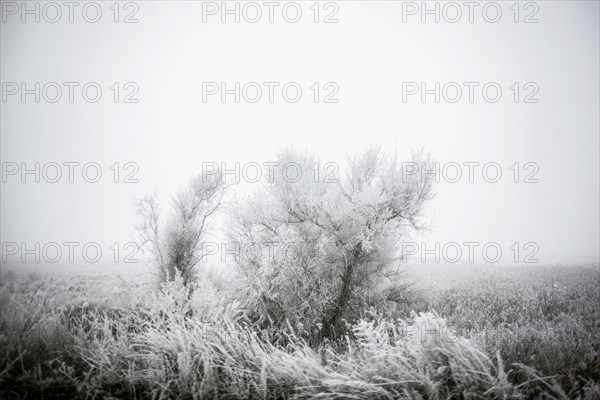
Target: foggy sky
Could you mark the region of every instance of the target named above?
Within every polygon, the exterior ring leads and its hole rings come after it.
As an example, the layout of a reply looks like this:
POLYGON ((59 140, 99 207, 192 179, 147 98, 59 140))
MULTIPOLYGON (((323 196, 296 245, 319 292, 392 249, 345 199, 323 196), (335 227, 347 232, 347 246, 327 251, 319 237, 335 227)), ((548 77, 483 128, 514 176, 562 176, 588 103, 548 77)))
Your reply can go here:
MULTIPOLYGON (((267 162, 275 152, 291 146, 313 152, 324 162, 344 163, 346 154, 354 154, 367 145, 377 144, 406 156, 414 149, 426 148, 440 163, 495 162, 502 166, 503 178, 492 185, 477 175, 476 182, 440 183, 429 214, 435 229, 419 242, 459 242, 538 243, 541 263, 599 262, 599 4, 592 1, 539 2, 538 24, 513 23, 507 3, 502 3, 504 15, 498 24, 486 23, 477 12, 474 21, 421 23, 417 14, 403 24, 401 2, 340 1, 336 24, 314 23, 305 2, 301 22, 287 23, 276 13, 276 22, 220 23, 219 14, 202 23, 202 2, 139 2, 138 24, 113 23, 108 3, 102 3, 103 17, 97 24, 86 23, 77 12, 73 23, 20 22, 19 16, 8 16, 1 26, 2 82, 79 82, 99 82, 104 92, 99 103, 86 103, 79 94, 73 103, 21 102, 16 95, 1 103, 1 162, 32 163, 98 162, 104 175, 98 183, 86 183, 78 174, 74 183, 22 182, 19 174, 2 183, 1 226, 2 242, 99 242, 106 246, 130 241, 135 220, 132 201, 156 188, 165 198, 200 169, 202 162, 267 162), (301 101, 291 104, 279 98, 273 103, 220 102, 217 96, 202 103, 202 82, 236 82, 298 82, 304 90, 301 101), (439 82, 498 82, 504 91, 498 103, 483 102, 479 91, 474 103, 420 102, 418 95, 402 102, 402 82, 429 82, 439 82), (336 104, 313 103, 309 85, 334 81, 339 87, 336 104), (122 85, 133 81, 139 86, 138 103, 114 103, 109 87, 116 81, 122 85), (516 162, 539 164, 538 183, 514 183, 509 167, 516 162), (537 83, 539 103, 513 103, 512 83, 537 83), (110 166, 117 162, 138 164, 137 183, 114 183, 110 166)), ((103 262, 112 261, 108 252, 103 262)))

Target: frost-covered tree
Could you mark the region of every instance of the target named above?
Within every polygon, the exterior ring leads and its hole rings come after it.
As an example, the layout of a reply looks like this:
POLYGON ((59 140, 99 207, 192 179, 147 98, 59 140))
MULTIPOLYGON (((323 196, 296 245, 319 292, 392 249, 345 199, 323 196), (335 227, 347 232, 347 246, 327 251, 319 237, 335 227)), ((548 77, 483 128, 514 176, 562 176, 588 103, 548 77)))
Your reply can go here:
POLYGON ((240 256, 237 260, 238 268, 258 317, 264 322, 277 323, 287 319, 304 333, 331 336, 341 320, 352 310, 364 306, 368 298, 378 294, 385 300, 398 300, 400 285, 398 271, 399 245, 407 233, 424 229, 423 215, 426 204, 432 197, 433 175, 415 173, 415 169, 431 168, 431 160, 420 153, 414 155, 410 163, 402 163, 396 155, 385 156, 379 148, 370 148, 357 157, 349 158, 345 178, 339 178, 323 172, 323 163, 318 168, 312 156, 291 151, 280 154, 271 166, 268 181, 249 199, 241 203, 234 212, 230 232, 231 241, 239 242, 240 256))
POLYGON ((186 285, 194 279, 194 268, 202 258, 202 240, 205 240, 210 220, 222 204, 227 185, 222 181, 220 173, 213 173, 209 175, 197 175, 171 199, 171 210, 165 221, 163 227, 160 209, 156 194, 150 195, 136 202, 135 207, 141 222, 136 226, 140 239, 140 248, 148 250, 159 274, 160 282, 171 281, 178 275, 182 276, 186 285))

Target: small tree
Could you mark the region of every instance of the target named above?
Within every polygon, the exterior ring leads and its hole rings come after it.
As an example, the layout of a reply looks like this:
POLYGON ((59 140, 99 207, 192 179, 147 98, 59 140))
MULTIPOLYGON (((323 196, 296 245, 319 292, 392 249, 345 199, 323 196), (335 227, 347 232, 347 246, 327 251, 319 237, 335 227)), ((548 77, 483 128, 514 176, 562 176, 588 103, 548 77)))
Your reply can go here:
MULTIPOLYGON (((433 176, 414 173, 407 174, 397 156, 385 157, 378 148, 371 148, 355 158, 350 158, 345 179, 337 180, 315 175, 315 161, 311 156, 291 151, 281 154, 265 188, 239 207, 235 213, 230 234, 231 240, 241 241, 241 249, 255 248, 251 257, 243 250, 237 264, 261 317, 272 322, 288 319, 309 334, 319 333, 323 336, 330 336, 348 310, 362 308, 375 290, 387 300, 398 299, 398 269, 399 245, 407 233, 424 229, 422 219, 425 205, 432 197, 433 176), (298 180, 285 174, 290 171, 289 165, 301 166, 301 175, 298 180), (282 253, 274 252, 274 245, 279 243, 282 253)), ((431 168, 430 158, 415 153, 407 170, 431 168)))
POLYGON ((140 239, 140 248, 147 248, 158 271, 160 282, 172 281, 177 275, 181 275, 186 285, 194 280, 194 268, 202 258, 201 240, 205 238, 211 218, 222 204, 227 185, 222 181, 221 173, 214 173, 209 176, 199 175, 190 180, 189 185, 179 190, 177 194, 171 200, 171 212, 167 219, 164 228, 161 224, 161 214, 159 204, 155 193, 137 201, 135 205, 137 213, 141 218, 141 223, 136 226, 140 239))

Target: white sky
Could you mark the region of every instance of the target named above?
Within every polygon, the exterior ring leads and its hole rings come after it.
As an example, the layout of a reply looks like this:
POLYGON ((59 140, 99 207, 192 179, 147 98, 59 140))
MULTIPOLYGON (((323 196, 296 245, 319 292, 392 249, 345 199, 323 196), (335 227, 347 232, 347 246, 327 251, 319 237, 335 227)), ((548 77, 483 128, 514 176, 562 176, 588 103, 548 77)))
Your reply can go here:
POLYGON ((498 242, 506 249, 514 242, 536 242, 540 248, 537 257, 543 262, 599 262, 599 3, 594 1, 539 1, 538 24, 513 23, 510 2, 502 3, 503 18, 496 24, 486 23, 477 8, 474 23, 468 23, 466 14, 459 23, 420 23, 418 14, 402 22, 402 1, 338 1, 337 24, 313 23, 310 2, 301 2, 303 17, 297 24, 286 23, 277 8, 274 23, 267 23, 265 14, 259 23, 221 23, 217 14, 202 23, 202 2, 139 1, 138 24, 113 23, 110 2, 100 2, 103 12, 100 23, 86 23, 76 9, 74 23, 68 23, 66 14, 58 23, 20 22, 19 16, 7 15, 1 27, 1 82, 79 82, 99 82, 104 94, 98 104, 85 103, 77 90, 74 104, 63 99, 55 104, 19 101, 18 94, 1 103, 1 162, 98 162, 104 169, 101 183, 89 184, 77 176, 76 183, 22 183, 12 176, 2 185, 1 226, 2 242, 98 242, 107 247, 114 242, 128 242, 133 231, 133 199, 157 188, 166 195, 200 170, 201 162, 266 162, 276 152, 290 146, 311 151, 325 161, 344 163, 345 155, 355 153, 368 144, 379 144, 404 155, 423 146, 440 162, 498 162, 504 171, 499 184, 485 183, 478 174, 476 183, 440 183, 430 212, 436 229, 424 239, 428 242, 498 242), (301 101, 287 104, 277 90, 275 103, 221 103, 216 96, 206 103, 202 103, 202 82, 298 82, 304 90, 301 101), (417 97, 402 103, 402 82, 429 82, 498 82, 504 91, 500 102, 486 103, 477 90, 475 103, 420 102, 417 97), (335 82, 340 87, 337 104, 313 103, 309 86, 315 82, 335 82), (139 84, 138 104, 113 104, 110 84, 132 82, 139 84), (509 85, 534 81, 540 87, 537 104, 513 103, 509 85), (510 166, 515 162, 539 164, 538 184, 513 184, 510 166), (110 164, 138 163, 138 184, 111 183, 110 164))

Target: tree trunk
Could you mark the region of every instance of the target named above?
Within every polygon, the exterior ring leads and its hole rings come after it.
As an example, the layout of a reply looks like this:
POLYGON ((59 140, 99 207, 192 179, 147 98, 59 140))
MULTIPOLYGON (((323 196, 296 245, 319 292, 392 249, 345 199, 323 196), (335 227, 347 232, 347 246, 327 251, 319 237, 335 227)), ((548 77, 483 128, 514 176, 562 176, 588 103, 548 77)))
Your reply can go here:
POLYGON ((335 333, 335 329, 342 315, 344 310, 351 298, 354 286, 353 284, 354 272, 358 264, 358 258, 360 257, 362 250, 362 242, 359 242, 354 248, 345 269, 342 279, 341 287, 337 297, 324 319, 323 324, 324 331, 323 335, 328 338, 332 338, 335 333))

